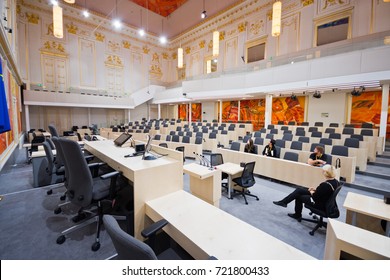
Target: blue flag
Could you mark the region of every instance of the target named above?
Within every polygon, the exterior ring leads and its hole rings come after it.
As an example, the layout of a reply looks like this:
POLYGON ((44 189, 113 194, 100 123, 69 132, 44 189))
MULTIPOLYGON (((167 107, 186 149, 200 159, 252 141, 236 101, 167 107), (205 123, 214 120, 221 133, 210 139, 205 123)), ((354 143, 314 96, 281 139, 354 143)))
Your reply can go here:
POLYGON ((6 132, 11 130, 10 123, 9 114, 7 104, 5 89, 2 71, 2 67, 1 60, 0 58, 0 133, 6 132))

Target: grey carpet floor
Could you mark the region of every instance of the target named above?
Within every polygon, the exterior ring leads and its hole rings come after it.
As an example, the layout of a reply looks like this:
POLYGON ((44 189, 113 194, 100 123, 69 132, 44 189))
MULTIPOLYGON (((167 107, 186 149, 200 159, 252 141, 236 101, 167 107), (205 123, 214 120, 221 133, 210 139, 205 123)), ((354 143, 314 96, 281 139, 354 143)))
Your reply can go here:
MULTIPOLYGON (((61 230, 73 225, 71 218, 77 211, 71 207, 65 207, 63 213, 56 215, 52 212, 59 202, 59 196, 64 192, 63 188, 54 189, 54 193, 50 195, 45 194, 49 187, 32 188, 32 166, 25 164, 24 150, 16 150, 8 163, 0 173, 0 194, 3 198, 0 202, 0 259, 51 260, 75 259, 94 260, 105 259, 115 254, 115 249, 103 228, 101 235, 101 248, 96 252, 91 251, 91 246, 94 242, 95 234, 95 223, 82 230, 70 235, 64 244, 60 245, 56 244, 56 240, 61 230)), ((224 193, 220 202, 220 208, 277 238, 301 250, 318 259, 322 259, 325 245, 325 230, 321 229, 312 237, 308 233, 315 224, 304 222, 299 223, 288 217, 287 213, 293 212, 293 203, 284 208, 274 205, 272 201, 281 199, 292 191, 293 187, 277 183, 267 179, 257 177, 255 186, 249 190, 260 197, 259 202, 249 196, 247 206, 241 197, 236 197, 230 201, 224 193)), ((348 187, 343 187, 337 199, 341 214, 338 220, 345 221, 345 211, 342 206, 346 196, 349 191, 376 197, 382 197, 377 194, 348 187)), ((185 190, 189 191, 189 175, 183 175, 185 190)), ((377 178, 367 178, 370 184, 374 184, 377 178)), ((186 159, 186 164, 194 161, 186 159)), ((308 211, 304 211, 304 216, 308 216, 308 211)))

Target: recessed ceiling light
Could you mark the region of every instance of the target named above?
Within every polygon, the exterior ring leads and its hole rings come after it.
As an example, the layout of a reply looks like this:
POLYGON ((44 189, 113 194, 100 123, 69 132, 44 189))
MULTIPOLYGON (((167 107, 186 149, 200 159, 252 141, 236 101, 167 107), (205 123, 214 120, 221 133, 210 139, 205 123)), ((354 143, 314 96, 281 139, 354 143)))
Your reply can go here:
POLYGON ((122 24, 120 20, 116 19, 113 21, 113 26, 118 29, 121 28, 122 24))
POLYGON ((167 42, 167 38, 165 36, 161 36, 160 39, 159 38, 161 44, 166 44, 167 42))
POLYGON ((89 14, 88 10, 84 10, 83 12, 83 16, 86 18, 90 17, 89 16, 89 14))
POLYGON ((145 34, 145 31, 143 29, 139 29, 138 33, 142 38, 145 34))

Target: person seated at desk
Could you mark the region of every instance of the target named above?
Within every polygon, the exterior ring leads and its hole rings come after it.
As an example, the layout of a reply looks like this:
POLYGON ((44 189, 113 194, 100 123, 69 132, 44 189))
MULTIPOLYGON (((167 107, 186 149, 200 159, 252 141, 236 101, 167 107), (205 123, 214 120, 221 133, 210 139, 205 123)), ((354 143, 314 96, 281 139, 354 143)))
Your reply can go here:
POLYGON ((317 188, 308 188, 300 187, 296 188, 293 192, 281 200, 279 201, 274 201, 273 203, 278 206, 287 207, 288 203, 289 203, 295 200, 295 213, 289 213, 288 216, 295 219, 300 220, 302 215, 303 204, 312 204, 316 208, 321 210, 325 210, 326 203, 336 189, 339 185, 339 181, 335 178, 336 176, 335 167, 328 164, 322 167, 324 176, 326 180, 320 184, 317 188))
POLYGON ((277 151, 275 147, 275 140, 273 139, 271 139, 269 144, 265 146, 264 151, 263 149, 262 155, 264 155, 270 157, 277 157, 277 151))
POLYGON ((308 163, 309 165, 316 166, 320 166, 320 167, 325 165, 327 160, 327 156, 324 154, 324 150, 322 146, 316 146, 313 153, 309 156, 308 163))
POLYGON ((247 153, 251 153, 256 154, 256 150, 252 139, 248 139, 247 143, 244 148, 244 152, 247 153))

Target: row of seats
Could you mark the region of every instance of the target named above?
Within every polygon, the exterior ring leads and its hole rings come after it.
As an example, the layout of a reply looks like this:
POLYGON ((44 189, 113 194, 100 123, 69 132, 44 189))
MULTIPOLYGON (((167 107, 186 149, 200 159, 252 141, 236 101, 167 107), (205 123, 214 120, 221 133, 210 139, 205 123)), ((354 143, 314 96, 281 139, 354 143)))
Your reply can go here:
MULTIPOLYGON (((364 122, 361 125, 362 128, 373 128, 373 124, 364 122)), ((323 122, 315 122, 313 126, 322 127, 324 126, 323 122)), ((339 127, 339 124, 337 123, 331 123, 330 122, 329 127, 339 127)), ((345 124, 344 127, 347 128, 353 128, 356 126, 352 124, 345 124)), ((302 126, 309 126, 309 122, 303 122, 298 125, 302 126)), ((296 125, 298 124, 294 121, 290 121, 292 122, 288 122, 287 125, 296 125)), ((287 124, 283 121, 278 121, 278 125, 284 125, 287 124)), ((268 125, 271 126, 272 126, 273 129, 273 125, 268 125)))
MULTIPOLYGON (((359 135, 355 133, 353 128, 344 128, 342 132, 343 133, 336 133, 334 128, 326 128, 324 134, 334 135, 333 136, 334 139, 341 139, 341 135, 359 135), (340 138, 335 138, 338 137, 340 138)), ((310 134, 311 132, 311 137, 322 137, 323 133, 317 130, 319 129, 315 127, 310 127, 308 131, 310 134)), ((262 133, 279 134, 279 130, 275 128, 269 129, 267 129, 263 128, 258 131, 254 132, 254 134, 258 133, 262 133)), ((373 130, 369 129, 361 129, 360 135, 366 136, 373 136, 373 130)), ((295 134, 297 136, 306 136, 306 132, 303 127, 297 127, 295 134)), ((282 127, 283 134, 293 134, 292 130, 288 130, 288 127, 282 127)))

